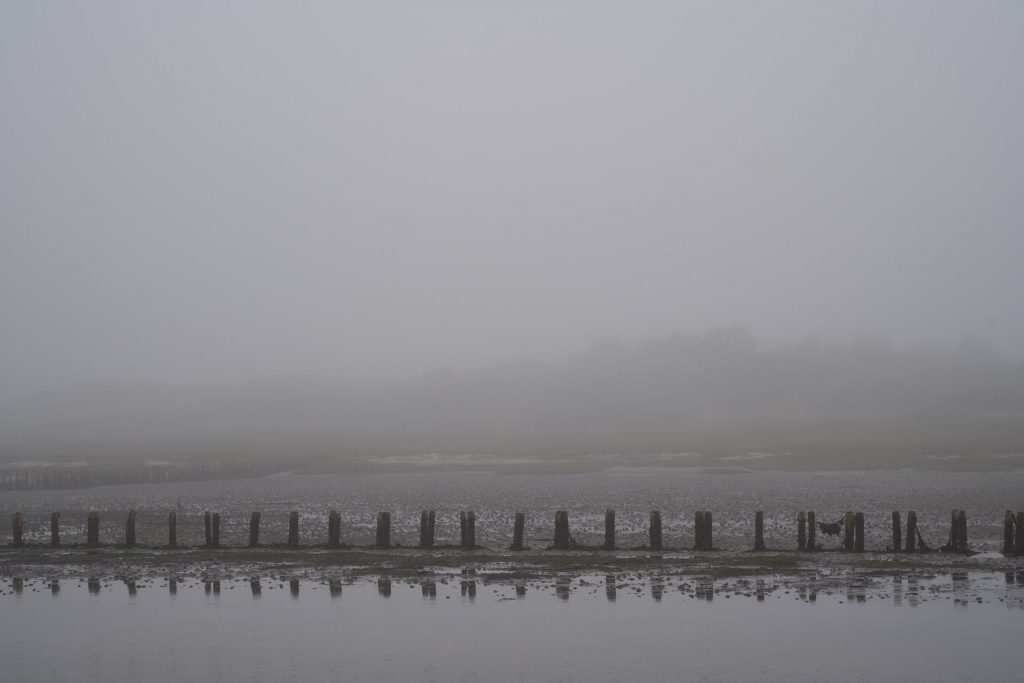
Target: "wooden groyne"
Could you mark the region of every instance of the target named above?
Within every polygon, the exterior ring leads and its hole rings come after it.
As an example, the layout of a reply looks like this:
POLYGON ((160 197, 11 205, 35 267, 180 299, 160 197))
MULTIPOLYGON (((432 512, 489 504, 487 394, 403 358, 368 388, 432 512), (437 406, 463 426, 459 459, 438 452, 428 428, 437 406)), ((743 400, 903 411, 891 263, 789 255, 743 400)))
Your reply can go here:
MULTIPOLYGON (((819 531, 822 537, 837 537, 838 549, 852 553, 865 553, 865 516, 863 512, 847 511, 835 523, 817 522, 814 511, 799 511, 793 517, 793 546, 772 548, 777 551, 794 550, 807 552, 825 549, 817 540, 819 531)), ((558 550, 600 550, 611 551, 616 549, 616 511, 608 509, 605 514, 603 543, 595 546, 579 545, 571 534, 569 511, 559 510, 554 513, 550 548, 558 550)), ((891 516, 891 544, 883 550, 890 552, 917 553, 931 550, 922 536, 915 511, 905 512, 905 525, 900 511, 892 511, 891 516)), ((1008 555, 1024 555, 1024 513, 1007 510, 1004 515, 1002 552, 1008 555)), ((948 541, 934 550, 951 553, 969 553, 967 511, 954 508, 951 512, 948 541)), ((712 511, 702 510, 694 513, 694 551, 714 551, 712 511)), ((456 547, 467 550, 476 549, 477 516, 474 510, 458 512, 460 539, 456 547)), ((657 510, 649 512, 648 543, 638 548, 654 551, 673 550, 664 540, 662 514, 657 510)), ((202 516, 204 547, 214 550, 223 547, 220 541, 221 514, 207 510, 202 516)), ((418 548, 435 547, 436 512, 424 509, 420 515, 418 548)), ((336 509, 327 513, 327 547, 344 548, 342 516, 336 509)), ((378 512, 374 545, 378 548, 392 548, 391 512, 378 512)), ((526 512, 515 512, 510 550, 525 550, 526 512)), ((85 547, 100 547, 100 513, 91 510, 87 515, 85 547)), ((20 511, 12 514, 12 548, 26 547, 25 515, 20 511)), ((753 551, 767 551, 764 533, 764 512, 756 511, 752 521, 753 551)), ((293 510, 288 516, 287 548, 304 548, 300 535, 299 513, 293 510)), ((128 512, 125 522, 123 548, 137 547, 137 513, 133 510, 128 512)), ((249 520, 248 548, 260 547, 261 511, 252 511, 249 520)), ((50 514, 50 547, 61 547, 61 512, 50 514)), ((167 549, 177 549, 177 515, 172 510, 167 517, 167 549)), ((313 540, 312 547, 324 545, 313 540)))

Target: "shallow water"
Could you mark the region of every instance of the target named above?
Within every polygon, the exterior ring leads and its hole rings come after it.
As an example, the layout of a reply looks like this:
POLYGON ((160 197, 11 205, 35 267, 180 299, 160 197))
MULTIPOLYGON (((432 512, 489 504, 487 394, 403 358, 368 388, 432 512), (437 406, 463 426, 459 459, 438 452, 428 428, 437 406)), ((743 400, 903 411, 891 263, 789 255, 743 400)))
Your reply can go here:
POLYGON ((61 582, 54 591, 49 582, 4 583, 0 603, 0 653, 4 680, 19 681, 322 681, 875 681, 1022 680, 1018 665, 1024 586, 988 575, 962 576, 950 584, 948 578, 909 586, 904 582, 859 592, 758 591, 743 583, 696 586, 688 582, 635 582, 626 577, 582 576, 565 582, 500 585, 453 579, 421 584, 414 581, 361 581, 332 587, 313 581, 278 581, 178 582, 173 592, 166 581, 61 582), (981 591, 969 592, 970 582, 980 582, 981 591))
MULTIPOLYGON (((263 512, 261 539, 268 544, 286 540, 288 511, 300 511, 302 543, 323 543, 326 539, 328 509, 341 511, 344 542, 358 544, 372 542, 377 511, 392 511, 393 540, 404 545, 416 544, 420 509, 436 509, 438 543, 458 542, 458 510, 475 509, 479 544, 497 548, 509 545, 514 511, 526 511, 528 543, 539 548, 551 542, 553 510, 569 509, 574 536, 582 543, 600 543, 606 508, 617 509, 620 545, 644 544, 649 510, 661 510, 666 546, 689 547, 693 544, 693 511, 713 510, 716 547, 747 548, 752 541, 754 511, 765 511, 765 536, 769 547, 790 548, 795 544, 795 517, 798 510, 815 510, 819 521, 836 521, 846 509, 865 512, 867 548, 885 549, 891 534, 891 510, 917 510, 921 532, 933 548, 946 542, 950 508, 967 509, 971 548, 990 551, 1001 547, 1004 509, 1024 509, 1024 471, 973 473, 899 471, 706 473, 697 470, 648 468, 583 474, 519 475, 476 473, 444 473, 281 476, 249 480, 115 486, 75 491, 7 492, 0 499, 0 515, 24 511, 27 541, 48 541, 50 511, 62 511, 62 535, 66 542, 84 542, 86 511, 101 511, 103 541, 113 543, 122 541, 127 510, 138 510, 138 542, 153 545, 166 543, 166 513, 177 510, 179 543, 201 544, 203 510, 222 514, 222 542, 233 546, 246 544, 250 510, 263 512)), ((0 544, 10 541, 9 525, 0 528, 0 544)), ((837 540, 819 537, 827 547, 835 547, 837 540)))

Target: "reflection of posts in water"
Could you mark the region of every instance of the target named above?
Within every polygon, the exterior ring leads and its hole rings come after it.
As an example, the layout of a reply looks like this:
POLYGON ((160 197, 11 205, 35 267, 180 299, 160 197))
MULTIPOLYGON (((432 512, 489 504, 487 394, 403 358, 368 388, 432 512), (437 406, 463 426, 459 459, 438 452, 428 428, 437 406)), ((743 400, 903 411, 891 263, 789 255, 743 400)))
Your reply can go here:
POLYGON ((605 514, 605 525, 603 549, 607 550, 611 550, 615 549, 616 543, 616 514, 614 510, 608 509, 605 514))
POLYGON ((617 592, 616 577, 612 574, 607 574, 605 577, 605 587, 606 599, 609 601, 615 601, 617 597, 617 592))
POLYGON ((527 586, 522 582, 516 584, 515 589, 517 599, 525 598, 527 590, 527 586))
POLYGON ((251 594, 253 598, 259 598, 262 592, 261 583, 260 579, 258 577, 250 578, 250 584, 251 594))
POLYGON ((557 597, 565 602, 569 599, 571 578, 560 577, 555 580, 555 588, 557 597))
POLYGON ((137 589, 136 582, 134 578, 125 578, 124 582, 126 586, 130 597, 135 597, 137 594, 137 589))
POLYGON ((460 583, 460 592, 462 597, 466 597, 471 601, 475 600, 476 594, 476 580, 462 580, 460 583))
POLYGON ((663 595, 664 585, 663 580, 659 577, 652 577, 651 582, 651 593, 652 599, 656 602, 661 602, 663 595))
POLYGON ((659 510, 650 512, 649 535, 650 549, 659 551, 663 549, 662 534, 662 524, 659 510))
POLYGON ((100 592, 100 581, 98 578, 90 577, 87 583, 88 588, 88 592, 93 595, 98 595, 100 592))
POLYGON ((298 578, 293 578, 289 580, 290 588, 290 593, 292 598, 298 598, 300 593, 300 582, 298 578))
POLYGON ((337 598, 341 597, 342 593, 342 585, 340 581, 336 580, 329 580, 328 584, 329 592, 331 598, 337 598))
POLYGON ((760 578, 756 580, 755 589, 756 598, 758 602, 765 602, 765 585, 764 580, 760 578))
POLYGON ((425 581, 421 583, 422 598, 430 600, 435 600, 437 591, 436 588, 436 582, 432 581, 425 581))
POLYGON ((177 580, 172 578, 168 580, 168 593, 170 597, 175 598, 177 594, 177 580))
POLYGON ((378 589, 378 595, 382 597, 390 597, 392 590, 392 585, 390 579, 378 579, 377 587, 378 589))
POLYGON ((50 585, 51 595, 55 596, 59 594, 60 590, 60 584, 58 579, 52 579, 50 585))

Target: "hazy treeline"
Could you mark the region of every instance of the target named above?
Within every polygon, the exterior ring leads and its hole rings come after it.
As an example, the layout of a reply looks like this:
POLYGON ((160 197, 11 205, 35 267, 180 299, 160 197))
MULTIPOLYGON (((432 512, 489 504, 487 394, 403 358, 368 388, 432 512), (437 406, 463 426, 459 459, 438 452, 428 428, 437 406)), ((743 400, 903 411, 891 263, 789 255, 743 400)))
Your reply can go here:
POLYGON ((743 329, 722 329, 699 335, 683 335, 631 345, 605 342, 562 364, 519 363, 463 372, 440 372, 403 382, 351 383, 304 379, 179 386, 148 384, 82 386, 3 404, 0 426, 0 452, 5 460, 131 457, 148 458, 321 458, 432 452, 552 455, 572 454, 785 449, 822 457, 858 453, 952 452, 963 453, 1024 453, 1024 365, 1001 358, 979 342, 967 341, 955 348, 929 347, 897 348, 877 339, 843 343, 809 339, 764 347, 743 329))

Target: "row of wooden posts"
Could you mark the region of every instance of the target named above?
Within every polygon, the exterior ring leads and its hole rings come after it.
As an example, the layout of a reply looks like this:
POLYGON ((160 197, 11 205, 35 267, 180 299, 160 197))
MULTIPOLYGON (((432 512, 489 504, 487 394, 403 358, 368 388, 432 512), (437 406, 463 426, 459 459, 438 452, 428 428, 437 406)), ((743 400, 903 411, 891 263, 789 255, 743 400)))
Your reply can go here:
MULTIPOLYGON (((847 511, 839 524, 817 524, 814 511, 800 511, 797 516, 797 547, 800 551, 817 549, 816 530, 820 526, 825 533, 842 533, 842 548, 849 552, 864 552, 864 513, 847 511)), ((904 536, 900 513, 895 510, 892 514, 892 550, 914 552, 929 550, 918 529, 916 512, 906 512, 906 532, 904 536)), ((1024 512, 1005 511, 1003 553, 1024 553, 1024 512)), ((952 510, 949 541, 940 549, 951 552, 968 552, 966 510, 952 510)), ((558 549, 583 548, 571 536, 568 511, 556 511, 554 518, 553 548, 558 549)), ((697 511, 695 515, 695 550, 713 550, 712 517, 711 511, 697 511)), ((460 548, 476 548, 476 513, 472 511, 459 512, 460 526, 460 548)), ((435 546, 435 511, 421 511, 418 548, 430 548, 435 546)), ((206 547, 220 548, 220 517, 218 513, 204 512, 203 519, 206 547)), ((391 512, 378 512, 374 545, 383 548, 391 547, 391 512)), ((649 550, 664 550, 660 511, 651 511, 649 522, 649 550)), ((614 510, 606 510, 604 540, 599 549, 609 550, 616 549, 616 514, 614 510)), ((337 510, 328 512, 328 547, 341 547, 341 516, 337 510)), ((517 512, 514 516, 512 550, 524 550, 525 513, 517 512)), ((98 512, 88 512, 86 546, 100 546, 98 512)), ((248 547, 260 545, 261 512, 251 512, 248 547)), ((24 547, 24 515, 20 512, 13 514, 13 547, 24 547)), ((293 510, 289 515, 288 547, 299 547, 299 513, 293 510)), ((136 547, 136 511, 129 511, 125 528, 125 546, 136 547)), ((763 511, 755 512, 755 551, 765 550, 763 511)), ((177 513, 168 514, 168 547, 177 547, 177 513)), ((60 513, 51 513, 51 546, 60 546, 60 513)))

